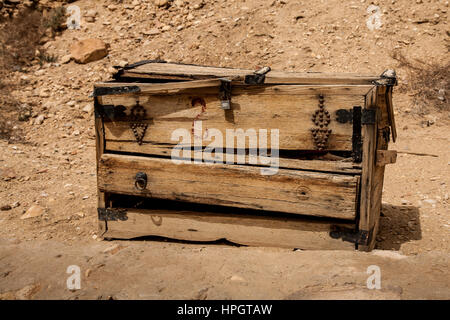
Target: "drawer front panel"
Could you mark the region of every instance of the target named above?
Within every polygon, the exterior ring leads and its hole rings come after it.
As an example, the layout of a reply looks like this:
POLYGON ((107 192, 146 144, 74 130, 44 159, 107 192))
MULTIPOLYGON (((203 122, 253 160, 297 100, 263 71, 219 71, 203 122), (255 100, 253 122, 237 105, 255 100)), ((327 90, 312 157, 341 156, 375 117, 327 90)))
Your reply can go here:
POLYGON ((352 150, 352 124, 337 121, 336 111, 340 109, 351 109, 355 106, 365 106, 365 94, 370 90, 368 86, 354 88, 344 87, 320 89, 298 86, 275 86, 268 88, 257 88, 253 89, 233 88, 230 111, 220 109, 219 89, 215 88, 195 89, 176 94, 158 95, 143 93, 139 95, 114 95, 101 97, 101 105, 123 106, 123 117, 112 119, 105 118, 104 129, 105 127, 106 150, 150 154, 165 154, 174 146, 181 142, 181 138, 171 138, 175 130, 186 130, 191 136, 190 146, 193 144, 194 129, 198 128, 194 135, 202 137, 201 145, 206 146, 226 146, 226 129, 241 129, 245 132, 252 128, 258 133, 260 129, 265 129, 269 132, 268 143, 270 148, 270 129, 279 129, 279 150, 316 150, 317 146, 311 130, 319 126, 313 122, 313 115, 319 111, 319 95, 323 93, 323 108, 330 116, 326 129, 331 130, 325 149, 348 151, 352 150), (146 110, 140 122, 148 125, 141 144, 137 144, 134 132, 130 128, 132 121, 130 115, 137 102, 146 110), (220 131, 222 135, 222 141, 210 135, 211 130, 220 131), (193 124, 201 122, 201 128, 193 124))
POLYGON ((297 214, 347 219, 355 219, 355 211, 357 194, 358 176, 310 172, 297 170, 279 169, 277 174, 271 175, 262 175, 259 167, 251 166, 213 164, 175 163, 171 160, 145 157, 107 154, 103 154, 99 162, 98 171, 98 186, 101 191, 115 193, 216 205, 220 205, 297 214))

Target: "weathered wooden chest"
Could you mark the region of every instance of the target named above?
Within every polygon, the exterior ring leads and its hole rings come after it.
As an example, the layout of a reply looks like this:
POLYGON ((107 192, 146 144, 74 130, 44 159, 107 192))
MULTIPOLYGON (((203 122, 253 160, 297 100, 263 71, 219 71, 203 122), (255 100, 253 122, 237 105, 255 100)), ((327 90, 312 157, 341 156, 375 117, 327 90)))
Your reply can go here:
POLYGON ((396 82, 395 71, 388 70, 380 76, 351 74, 293 73, 272 71, 267 67, 256 71, 169 63, 158 61, 143 61, 117 70, 114 81, 96 84, 94 89, 95 117, 97 140, 98 206, 99 226, 102 237, 127 239, 144 236, 157 236, 190 241, 212 241, 223 239, 240 244, 289 247, 308 249, 349 249, 370 250, 374 247, 379 218, 385 165, 396 161, 396 153, 387 149, 390 139, 396 140, 396 133, 392 101, 392 89, 396 82))

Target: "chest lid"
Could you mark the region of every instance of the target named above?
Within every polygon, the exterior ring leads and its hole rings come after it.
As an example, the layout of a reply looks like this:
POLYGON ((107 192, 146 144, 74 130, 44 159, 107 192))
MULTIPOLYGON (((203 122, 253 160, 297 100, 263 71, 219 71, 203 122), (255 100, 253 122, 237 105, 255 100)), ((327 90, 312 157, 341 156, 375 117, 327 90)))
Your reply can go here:
POLYGON ((309 72, 301 73, 295 72, 275 71, 268 67, 264 67, 257 70, 217 67, 206 66, 176 63, 169 63, 159 60, 146 60, 122 67, 116 67, 117 73, 114 77, 116 81, 125 82, 131 81, 156 82, 188 81, 226 78, 233 82, 248 84, 287 84, 312 85, 382 85, 395 83, 395 74, 388 79, 385 74, 378 76, 365 74, 345 73, 329 73, 309 72))

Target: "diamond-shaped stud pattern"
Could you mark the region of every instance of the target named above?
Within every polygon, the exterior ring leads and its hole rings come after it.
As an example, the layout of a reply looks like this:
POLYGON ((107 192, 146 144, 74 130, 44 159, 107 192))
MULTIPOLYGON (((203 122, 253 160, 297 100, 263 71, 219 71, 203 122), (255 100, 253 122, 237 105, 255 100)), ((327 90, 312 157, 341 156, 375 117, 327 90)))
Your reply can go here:
POLYGON ((332 130, 327 128, 330 122, 331 122, 331 118, 329 112, 325 108, 324 103, 324 99, 323 95, 319 95, 319 109, 315 111, 312 117, 312 121, 316 126, 316 128, 312 128, 311 131, 313 139, 315 145, 318 150, 323 150, 327 147, 330 134, 331 134, 332 130))

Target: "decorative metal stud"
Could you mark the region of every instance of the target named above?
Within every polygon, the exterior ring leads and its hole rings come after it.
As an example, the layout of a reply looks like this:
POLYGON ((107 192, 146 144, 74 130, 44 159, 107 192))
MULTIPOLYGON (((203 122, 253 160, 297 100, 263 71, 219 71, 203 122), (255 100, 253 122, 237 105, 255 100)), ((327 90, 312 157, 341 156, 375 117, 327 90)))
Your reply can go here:
POLYGON ((315 111, 312 117, 312 121, 317 127, 311 129, 312 134, 315 145, 318 150, 324 150, 327 146, 329 137, 332 131, 328 126, 331 121, 331 117, 330 116, 329 111, 325 110, 324 101, 324 96, 319 94, 319 109, 315 111))
POLYGON ((136 140, 139 145, 141 145, 143 141, 144 136, 148 126, 148 124, 144 122, 146 117, 146 111, 144 107, 139 104, 139 101, 136 101, 136 105, 131 109, 130 116, 130 126, 132 130, 136 140))

